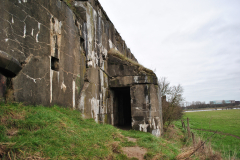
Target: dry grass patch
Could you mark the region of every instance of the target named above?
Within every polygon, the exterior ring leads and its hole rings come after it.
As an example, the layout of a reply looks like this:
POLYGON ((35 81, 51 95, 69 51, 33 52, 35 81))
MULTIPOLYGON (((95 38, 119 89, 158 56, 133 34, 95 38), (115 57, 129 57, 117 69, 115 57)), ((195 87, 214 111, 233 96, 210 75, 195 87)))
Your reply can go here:
POLYGON ((122 141, 123 141, 124 137, 125 138, 122 134, 118 132, 116 132, 112 133, 113 140, 114 139, 118 139, 122 141))
POLYGON ((137 142, 137 139, 136 138, 126 137, 128 141, 133 142, 137 142))
POLYGON ((191 158, 192 156, 196 157, 201 160, 209 159, 210 160, 222 160, 221 156, 222 155, 218 152, 213 151, 213 150, 210 143, 206 144, 199 138, 195 146, 186 147, 182 149, 182 153, 181 153, 175 158, 178 160, 192 159, 191 158))
POLYGON ((4 159, 4 155, 10 156, 8 157, 10 158, 6 157, 6 159, 11 159, 10 153, 11 149, 16 143, 0 143, 0 159, 4 159))
POLYGON ((7 137, 8 135, 10 139, 12 136, 18 135, 16 134, 20 131, 16 128, 10 128, 12 129, 7 129, 7 137))
POLYGON ((121 153, 120 147, 121 148, 119 145, 120 142, 117 142, 115 141, 110 144, 110 145, 112 149, 112 152, 115 153, 121 153))
POLYGON ((13 112, 10 112, 6 113, 7 114, 1 116, 0 114, 0 120, 1 124, 7 125, 8 124, 8 120, 11 120, 9 119, 14 120, 24 120, 25 118, 25 112, 17 113, 13 112))
POLYGON ((141 147, 135 146, 137 147, 123 147, 122 149, 125 155, 126 153, 127 157, 131 158, 135 158, 134 157, 140 160, 143 160, 144 159, 144 155, 147 153, 147 149, 141 147))

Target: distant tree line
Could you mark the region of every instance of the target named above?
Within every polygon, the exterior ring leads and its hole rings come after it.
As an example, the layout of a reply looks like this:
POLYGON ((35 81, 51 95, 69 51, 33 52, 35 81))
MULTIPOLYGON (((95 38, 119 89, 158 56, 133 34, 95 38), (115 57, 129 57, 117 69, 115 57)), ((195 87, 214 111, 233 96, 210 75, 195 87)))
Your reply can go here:
POLYGON ((240 106, 236 106, 238 105, 234 103, 230 103, 228 104, 229 103, 224 103, 224 102, 221 104, 212 104, 214 103, 206 104, 205 102, 201 102, 198 101, 190 103, 189 102, 187 103, 185 109, 193 109, 208 108, 232 108, 238 107, 240 106))

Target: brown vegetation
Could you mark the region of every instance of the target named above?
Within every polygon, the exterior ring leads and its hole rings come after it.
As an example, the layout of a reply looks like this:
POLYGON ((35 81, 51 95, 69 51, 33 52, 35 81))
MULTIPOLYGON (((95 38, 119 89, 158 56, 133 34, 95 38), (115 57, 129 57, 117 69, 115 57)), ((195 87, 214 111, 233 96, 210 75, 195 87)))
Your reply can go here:
POLYGON ((25 113, 24 112, 20 113, 10 112, 9 113, 5 113, 5 115, 4 116, 0 116, 0 123, 5 124, 5 125, 11 122, 8 121, 11 120, 24 120, 25 116, 25 113))
POLYGON ((183 110, 181 106, 181 102, 184 100, 182 96, 183 94, 183 89, 181 85, 180 84, 176 86, 170 86, 170 82, 169 81, 168 82, 166 77, 161 77, 163 78, 160 78, 158 83, 161 91, 162 99, 162 109, 163 123, 166 128, 165 129, 174 121, 180 119, 182 119, 181 118, 183 114, 183 110), (166 99, 168 95, 168 102, 166 99))
POLYGON ((163 124, 168 127, 172 122, 176 120, 181 119, 181 118, 183 114, 183 110, 179 105, 175 105, 170 103, 166 101, 166 96, 163 96, 162 99, 162 108, 163 120, 163 124))
POLYGON ((133 158, 133 157, 138 159, 139 160, 144 160, 144 156, 147 152, 148 151, 144 148, 136 146, 137 147, 123 147, 122 149, 125 155, 126 153, 127 157, 132 158, 133 158))
POLYGON ((222 160, 221 156, 222 155, 218 152, 213 151, 210 143, 206 144, 205 144, 199 137, 195 146, 186 147, 182 149, 182 153, 179 154, 176 158, 177 160, 181 160, 192 159, 191 157, 196 157, 201 160, 209 159, 210 160, 222 160))

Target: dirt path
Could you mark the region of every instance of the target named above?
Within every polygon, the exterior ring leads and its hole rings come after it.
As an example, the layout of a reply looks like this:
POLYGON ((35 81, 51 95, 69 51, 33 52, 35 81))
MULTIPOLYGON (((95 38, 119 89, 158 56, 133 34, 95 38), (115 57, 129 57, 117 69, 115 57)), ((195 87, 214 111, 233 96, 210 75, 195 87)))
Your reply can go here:
MULTIPOLYGON (((137 146, 133 146, 135 147, 123 147, 122 149, 125 155, 126 153, 127 157, 132 158, 134 157, 139 159, 140 160, 144 160, 144 156, 147 152, 147 149, 137 146)), ((128 141, 136 142, 137 140, 138 139, 127 137, 128 141)))
MULTIPOLYGON (((240 137, 232 134, 220 132, 217 132, 212 130, 200 129, 196 129, 194 130, 198 130, 210 132, 216 132, 217 134, 226 135, 234 137, 238 139, 240 139, 240 137)), ((192 129, 194 129, 193 127, 192 129)))

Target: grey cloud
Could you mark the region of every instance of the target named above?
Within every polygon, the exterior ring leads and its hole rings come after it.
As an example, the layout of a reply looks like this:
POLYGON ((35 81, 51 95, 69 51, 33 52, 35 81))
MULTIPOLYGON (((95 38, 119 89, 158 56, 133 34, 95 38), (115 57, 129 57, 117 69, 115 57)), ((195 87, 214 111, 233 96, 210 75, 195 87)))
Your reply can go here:
POLYGON ((200 1, 184 0, 180 2, 177 0, 169 1, 155 0, 151 3, 142 3, 143 1, 132 0, 131 2, 124 0, 120 2, 109 0, 99 0, 105 4, 103 6, 110 17, 116 27, 137 59, 146 67, 152 69, 157 68, 157 76, 166 76, 172 84, 182 84, 185 90, 184 95, 187 101, 196 101, 198 100, 207 102, 211 100, 231 99, 240 100, 240 44, 239 46, 240 38, 239 34, 240 32, 240 0, 234 0, 229 1, 223 0, 204 0, 200 1), (201 20, 194 17, 201 17, 201 20), (125 9, 123 14, 122 9, 125 9))
MULTIPOLYGON (((235 63, 236 62, 238 64, 240 64, 240 59, 236 59, 235 63)), ((239 54, 240 54, 240 53, 239 52, 239 54)), ((235 58, 234 57, 234 59, 235 59, 235 58)))

